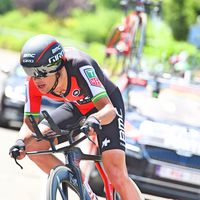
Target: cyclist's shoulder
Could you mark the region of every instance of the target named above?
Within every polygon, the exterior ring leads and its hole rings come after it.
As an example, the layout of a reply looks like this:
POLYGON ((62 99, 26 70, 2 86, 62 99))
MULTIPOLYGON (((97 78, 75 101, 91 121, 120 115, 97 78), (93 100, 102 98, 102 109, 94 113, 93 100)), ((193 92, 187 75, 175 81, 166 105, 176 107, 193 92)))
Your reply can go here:
POLYGON ((75 64, 73 65, 78 66, 80 67, 84 65, 92 65, 95 61, 96 63, 95 59, 90 56, 90 55, 83 51, 77 48, 73 47, 68 47, 64 49, 65 51, 65 56, 68 63, 69 61, 72 65, 75 64))
POLYGON ((33 81, 32 77, 27 77, 26 80, 25 84, 26 88, 26 96, 42 96, 42 94, 37 88, 33 81))
POLYGON ((65 49, 64 47, 65 56, 67 60, 74 59, 76 59, 84 57, 83 55, 83 51, 80 50, 80 49, 73 47, 66 47, 65 49))
MULTIPOLYGON (((70 47, 65 49, 66 57, 66 69, 68 70, 69 74, 74 75, 74 76, 78 81, 80 83, 85 83, 85 78, 88 82, 88 77, 90 77, 90 81, 92 81, 92 78, 97 78, 101 80, 103 85, 106 84, 111 81, 105 74, 101 67, 95 59, 85 52, 79 49, 70 47)), ((93 79, 93 81, 98 81, 97 79, 93 79)))

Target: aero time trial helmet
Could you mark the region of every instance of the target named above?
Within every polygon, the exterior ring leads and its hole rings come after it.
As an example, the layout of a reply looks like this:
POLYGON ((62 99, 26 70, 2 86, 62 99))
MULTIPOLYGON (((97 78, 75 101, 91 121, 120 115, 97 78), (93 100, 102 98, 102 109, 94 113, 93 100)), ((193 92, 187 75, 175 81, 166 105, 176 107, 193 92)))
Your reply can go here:
POLYGON ((52 75, 52 73, 55 73, 61 69, 62 65, 62 61, 64 58, 64 51, 62 45, 53 37, 49 35, 45 34, 40 34, 29 39, 24 45, 22 49, 20 59, 20 63, 22 66, 27 75, 35 77, 46 77, 52 75))

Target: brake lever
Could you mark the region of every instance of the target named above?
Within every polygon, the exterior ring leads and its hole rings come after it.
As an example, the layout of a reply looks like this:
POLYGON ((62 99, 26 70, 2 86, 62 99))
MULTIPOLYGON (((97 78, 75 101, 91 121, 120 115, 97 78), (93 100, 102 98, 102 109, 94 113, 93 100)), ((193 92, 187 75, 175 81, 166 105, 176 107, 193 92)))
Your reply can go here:
POLYGON ((22 165, 20 164, 19 163, 15 157, 14 159, 16 164, 22 169, 23 169, 22 165))
POLYGON ((20 155, 19 150, 20 149, 15 148, 14 150, 13 148, 12 154, 11 152, 13 159, 14 159, 16 164, 22 169, 23 169, 22 164, 21 166, 17 160, 17 157, 20 155))
POLYGON ((92 140, 88 134, 89 128, 89 126, 85 125, 84 127, 83 125, 80 129, 82 133, 83 132, 89 141, 90 141, 95 145, 97 144, 92 140))

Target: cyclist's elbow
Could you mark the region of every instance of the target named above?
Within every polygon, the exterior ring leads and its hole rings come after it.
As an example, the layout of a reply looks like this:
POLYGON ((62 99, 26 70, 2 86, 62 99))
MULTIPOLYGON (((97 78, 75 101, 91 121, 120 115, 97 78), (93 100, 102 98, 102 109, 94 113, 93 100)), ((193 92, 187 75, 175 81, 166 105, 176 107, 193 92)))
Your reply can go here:
POLYGON ((110 122, 111 122, 115 119, 116 115, 116 110, 114 106, 110 104, 108 106, 108 110, 107 111, 109 114, 110 118, 110 122))

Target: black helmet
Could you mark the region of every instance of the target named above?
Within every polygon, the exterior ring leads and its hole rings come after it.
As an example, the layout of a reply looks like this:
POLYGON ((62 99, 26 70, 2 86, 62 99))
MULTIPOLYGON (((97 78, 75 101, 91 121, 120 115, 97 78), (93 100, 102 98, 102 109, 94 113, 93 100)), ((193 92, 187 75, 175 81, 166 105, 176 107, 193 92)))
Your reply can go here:
POLYGON ((49 76, 53 73, 55 73, 61 69, 62 65, 62 61, 64 58, 64 51, 62 45, 53 37, 49 35, 45 34, 40 34, 29 39, 24 45, 21 52, 20 63, 22 66, 27 75, 37 77, 45 77, 49 76))

